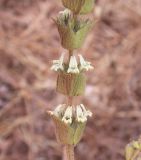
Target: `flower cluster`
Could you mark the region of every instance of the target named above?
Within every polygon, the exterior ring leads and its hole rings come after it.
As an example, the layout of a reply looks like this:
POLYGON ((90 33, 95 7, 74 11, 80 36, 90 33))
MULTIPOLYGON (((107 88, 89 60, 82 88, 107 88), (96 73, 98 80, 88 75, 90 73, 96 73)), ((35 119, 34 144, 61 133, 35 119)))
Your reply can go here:
POLYGON ((140 136, 138 140, 134 140, 130 142, 130 143, 126 145, 125 150, 125 156, 126 160, 140 160, 141 158, 141 138, 140 136))
MULTIPOLYGON (((68 73, 76 74, 79 73, 83 71, 87 71, 92 69, 94 68, 91 64, 90 62, 84 60, 83 56, 81 55, 79 55, 80 63, 78 64, 75 56, 71 56, 70 59, 69 65, 67 70, 67 74, 68 73)), ((62 54, 59 60, 53 60, 53 64, 51 68, 51 70, 58 71, 62 70, 63 72, 64 70, 64 54, 62 54)))
POLYGON ((141 142, 139 141, 134 141, 133 140, 132 145, 135 149, 137 149, 141 150, 141 142))
POLYGON ((87 120, 88 115, 90 117, 92 116, 92 112, 90 110, 86 110, 85 106, 82 104, 75 106, 77 107, 72 106, 68 106, 64 104, 60 104, 62 105, 57 106, 55 110, 53 111, 49 111, 51 115, 53 115, 57 117, 63 121, 63 122, 67 124, 71 124, 75 121, 82 123, 85 123, 87 120))

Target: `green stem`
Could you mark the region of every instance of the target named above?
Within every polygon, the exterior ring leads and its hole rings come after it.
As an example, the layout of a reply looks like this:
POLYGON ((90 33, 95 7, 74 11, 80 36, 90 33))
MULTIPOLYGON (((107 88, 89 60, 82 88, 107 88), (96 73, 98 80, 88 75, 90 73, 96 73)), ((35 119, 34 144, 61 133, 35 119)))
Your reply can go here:
POLYGON ((73 54, 73 51, 71 50, 69 50, 69 55, 68 64, 70 61, 70 59, 73 54))
POLYGON ((73 102, 73 97, 71 96, 66 97, 68 98, 68 106, 72 106, 73 102))
POLYGON ((65 145, 63 149, 64 154, 63 155, 63 160, 74 160, 74 146, 72 145, 65 145))
POLYGON ((76 23, 77 19, 78 14, 77 16, 77 14, 73 14, 74 23, 76 23))
MULTIPOLYGON (((73 97, 69 96, 67 97, 68 99, 68 105, 72 106, 73 101, 73 97)), ((73 50, 69 50, 69 55, 68 64, 69 64, 71 56, 73 55, 73 50)))

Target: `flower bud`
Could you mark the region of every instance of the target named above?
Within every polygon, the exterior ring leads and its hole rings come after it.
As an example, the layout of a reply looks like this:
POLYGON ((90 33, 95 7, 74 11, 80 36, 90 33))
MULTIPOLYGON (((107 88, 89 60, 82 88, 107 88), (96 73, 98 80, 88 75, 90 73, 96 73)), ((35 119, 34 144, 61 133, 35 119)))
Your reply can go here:
POLYGON ((70 16, 64 16, 60 15, 55 21, 60 35, 62 47, 66 48, 64 49, 72 50, 80 48, 82 46, 86 36, 90 29, 92 28, 93 24, 91 21, 87 20, 75 20, 70 16))

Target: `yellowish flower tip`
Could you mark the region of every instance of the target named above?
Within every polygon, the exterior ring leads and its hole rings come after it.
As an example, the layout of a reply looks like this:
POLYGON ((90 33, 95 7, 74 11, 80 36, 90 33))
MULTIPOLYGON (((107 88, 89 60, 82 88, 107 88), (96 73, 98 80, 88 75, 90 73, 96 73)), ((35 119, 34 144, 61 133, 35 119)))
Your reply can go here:
POLYGON ((51 111, 48 111, 46 112, 50 115, 51 115, 55 114, 51 111))
POLYGON ((133 141, 132 146, 136 149, 137 149, 141 150, 141 143, 140 143, 137 141, 133 141))
POLYGON ((63 52, 59 60, 53 60, 53 65, 51 66, 51 70, 57 71, 62 70, 63 72, 64 68, 63 63, 64 59, 64 55, 65 55, 63 52))

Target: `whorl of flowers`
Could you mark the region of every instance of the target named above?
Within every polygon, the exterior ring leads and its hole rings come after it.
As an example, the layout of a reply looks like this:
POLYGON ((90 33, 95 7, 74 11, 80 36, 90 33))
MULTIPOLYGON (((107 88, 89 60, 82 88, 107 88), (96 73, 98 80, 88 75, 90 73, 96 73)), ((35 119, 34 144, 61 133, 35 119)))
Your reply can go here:
MULTIPOLYGON (((67 73, 71 73, 76 74, 84 71, 88 71, 94 69, 94 68, 91 64, 91 62, 85 61, 85 60, 82 55, 79 54, 78 57, 79 55, 79 64, 77 61, 75 56, 71 56, 70 59, 69 65, 67 67, 67 73)), ((64 59, 64 52, 58 60, 53 60, 53 64, 52 65, 51 70, 58 71, 65 71, 65 67, 63 66, 65 66, 64 59)))

